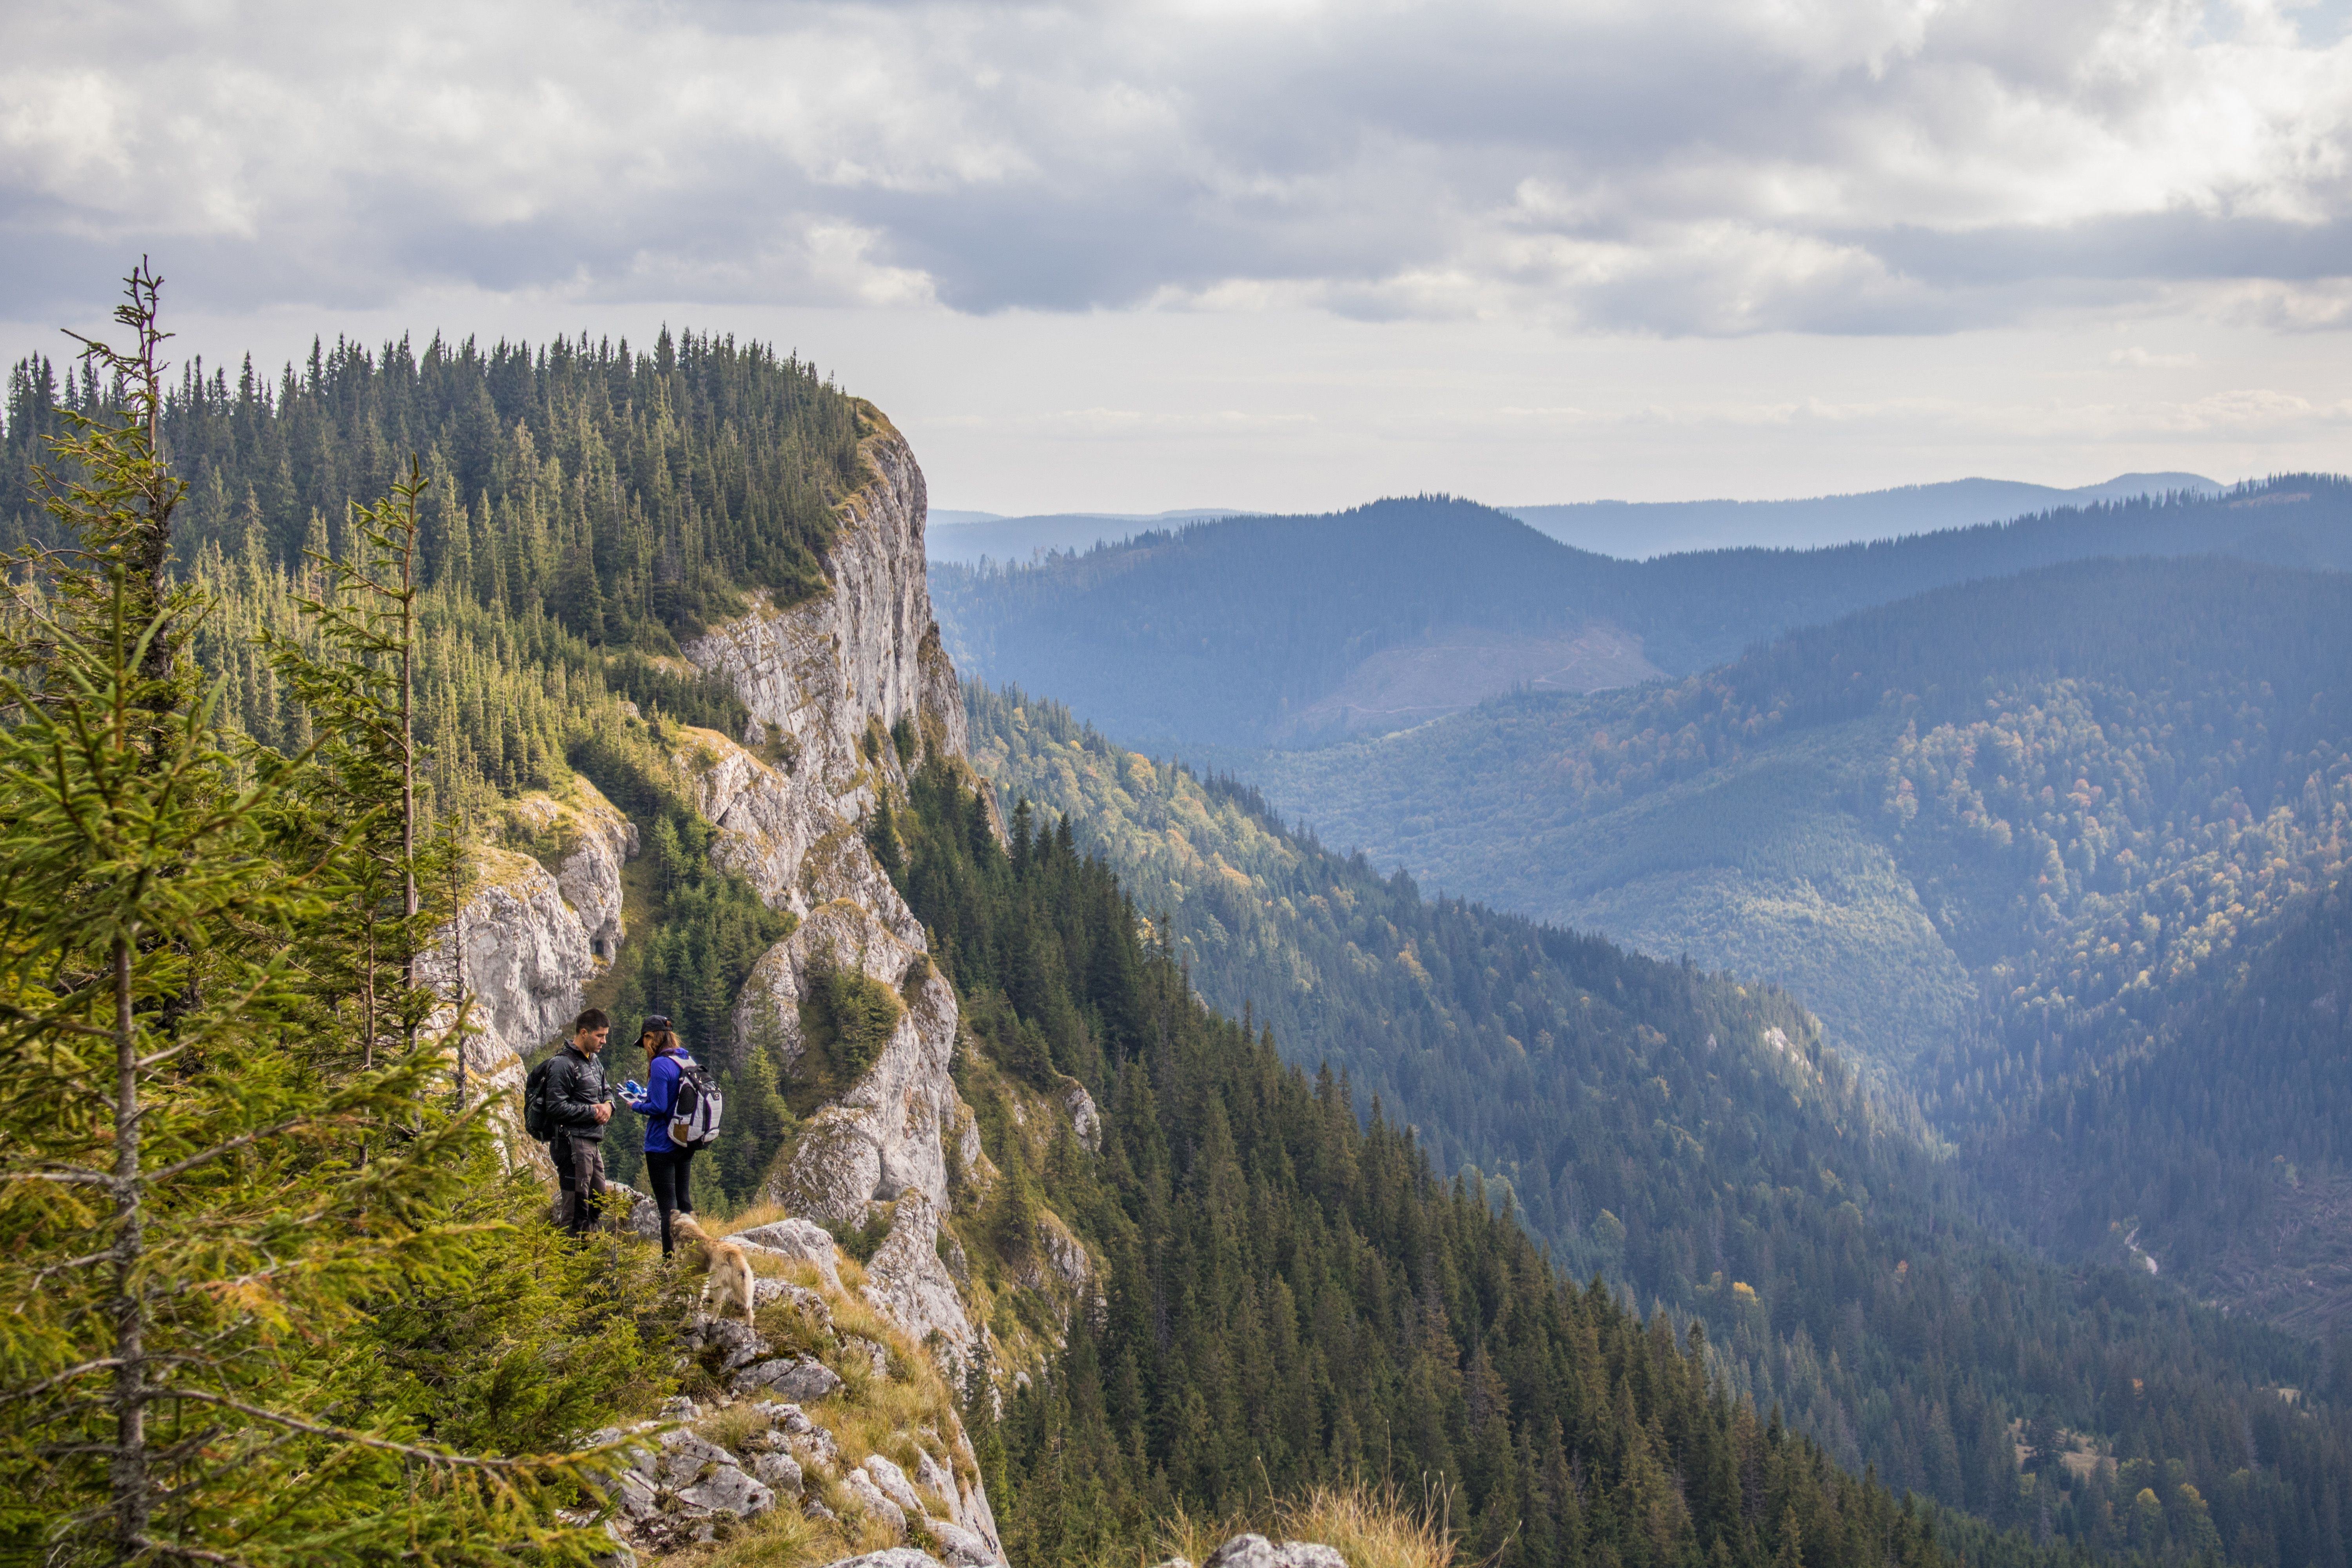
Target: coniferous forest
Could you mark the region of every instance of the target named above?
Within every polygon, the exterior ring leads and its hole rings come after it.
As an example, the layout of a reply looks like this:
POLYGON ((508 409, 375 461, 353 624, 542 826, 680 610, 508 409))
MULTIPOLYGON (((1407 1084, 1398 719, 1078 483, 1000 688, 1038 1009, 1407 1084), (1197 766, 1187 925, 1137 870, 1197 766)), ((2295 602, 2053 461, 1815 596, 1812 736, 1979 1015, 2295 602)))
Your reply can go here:
MULTIPOLYGON (((1447 1492, 1468 1553, 1504 1563, 1907 1563, 1939 1560, 1928 1512, 1835 1467, 1817 1445, 1735 1398, 1706 1353, 1705 1330, 1630 1311, 1599 1275, 1579 1289, 1479 1184, 1440 1181, 1412 1135, 1370 1108, 1370 1126, 1328 1068, 1313 1079, 1281 1062, 1271 1036, 1205 1008, 1102 860, 1078 855, 1066 821, 1051 829, 1017 816, 1009 850, 996 844, 979 799, 954 773, 932 769, 895 826, 907 845, 901 884, 962 994, 1007 1003, 981 1041, 999 1067, 1044 1086, 1064 1072, 1086 1080, 1104 1108, 1103 1159, 1080 1163, 1064 1147, 1045 1177, 1057 1205, 1109 1263, 1103 1310, 1002 1419, 1015 1560, 1075 1565, 1143 1548, 1150 1520, 1175 1506, 1213 1513, 1323 1479, 1360 1477, 1447 1492)), ((2011 1542, 1979 1561, 2037 1561, 2039 1554, 2011 1542)))
MULTIPOLYGON (((2209 1524, 2234 1561, 2338 1563, 2352 1481, 2352 1342, 2303 1340, 2202 1309, 2122 1257, 2068 1269, 2034 1256, 1907 1107, 1874 1097, 1786 995, 1419 890, 1279 826, 1253 792, 1123 751, 1050 701, 971 689, 975 759, 985 772, 1084 826, 1079 841, 1112 860, 1211 1004, 1263 1019, 1291 1060, 1344 1069, 1360 1092, 1376 1094, 1447 1169, 1481 1171, 1574 1274, 1600 1269, 1657 1305, 1704 1321, 1744 1393, 1783 1410, 1846 1465, 2027 1534, 2116 1551, 2147 1538, 2192 1553, 2209 1524), (2165 1504, 2161 1531, 2133 1522, 2141 1490, 2165 1504)), ((2133 1181, 2147 1162, 2117 1160, 2110 1182, 2133 1181)))

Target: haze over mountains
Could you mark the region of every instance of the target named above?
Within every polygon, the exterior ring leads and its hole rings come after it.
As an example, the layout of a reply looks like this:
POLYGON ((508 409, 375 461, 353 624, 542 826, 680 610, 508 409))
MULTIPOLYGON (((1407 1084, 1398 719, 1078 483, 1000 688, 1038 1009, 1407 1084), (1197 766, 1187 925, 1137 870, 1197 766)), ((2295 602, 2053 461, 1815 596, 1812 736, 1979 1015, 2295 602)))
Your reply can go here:
MULTIPOLYGON (((1582 550, 1632 560, 1684 551, 1737 548, 1811 548, 2001 521, 2049 509, 2176 493, 2211 495, 2226 487, 2189 473, 2125 474, 2104 483, 2068 489, 2010 480, 1971 479, 1851 494, 1778 500, 1704 500, 1669 502, 1593 501, 1498 508, 1549 536, 1582 550)), ((1262 514, 1237 508, 1206 508, 1150 513, 1061 513, 1011 516, 973 510, 934 510, 929 542, 932 562, 1025 563, 1043 552, 1080 551, 1123 542, 1143 532, 1222 518, 1262 514)))
POLYGON ((928 540, 929 559, 976 565, 985 559, 1001 563, 1026 562, 1043 552, 1089 549, 1099 543, 1120 542, 1140 531, 1238 515, 1240 508, 1180 510, 1151 514, 1066 513, 1007 516, 974 511, 935 511, 928 540))
POLYGON ((1628 562, 1567 547, 1496 510, 1444 496, 1391 500, 1324 517, 1234 519, 1152 532, 1078 556, 986 572, 934 563, 933 589, 960 668, 1054 694, 1129 743, 1293 745, 1408 727, 1514 689, 1587 691, 1701 670, 1735 658, 1756 641, 1937 586, 2095 555, 2226 553, 2287 565, 2352 566, 2352 484, 2305 475, 2208 497, 2180 495, 2064 508, 2016 521, 1824 549, 1717 551, 1628 562))
POLYGON ((2227 487, 2190 473, 2137 473, 2074 489, 1978 478, 1853 494, 1766 501, 1710 500, 1674 502, 1633 502, 1615 500, 1506 507, 1507 511, 1563 543, 1612 556, 1637 559, 1678 552, 1752 547, 1810 548, 2002 521, 2052 509, 2179 493, 2212 495, 2227 487))

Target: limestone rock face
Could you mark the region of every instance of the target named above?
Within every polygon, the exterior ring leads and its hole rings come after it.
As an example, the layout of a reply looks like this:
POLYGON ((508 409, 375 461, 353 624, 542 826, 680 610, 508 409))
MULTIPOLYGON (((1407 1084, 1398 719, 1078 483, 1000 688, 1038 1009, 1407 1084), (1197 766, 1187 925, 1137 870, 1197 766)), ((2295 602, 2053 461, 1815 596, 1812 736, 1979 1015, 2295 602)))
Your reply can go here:
MULTIPOLYGON (((535 859, 488 847, 477 852, 477 888, 438 942, 418 960, 419 979, 443 997, 467 996, 465 1037, 454 1053, 468 1104, 488 1097, 509 1161, 531 1164, 552 1185, 553 1173, 542 1147, 523 1135, 520 1095, 526 1073, 521 1057, 569 1026, 580 1005, 583 986, 597 967, 580 919, 563 900, 558 882, 535 859)), ((446 1037, 457 1025, 457 1008, 445 1004, 427 1018, 427 1030, 446 1037)))
POLYGON ((862 1293, 874 1307, 920 1343, 938 1333, 950 1382, 960 1384, 972 1349, 973 1331, 953 1278, 939 1253, 940 1215, 925 1194, 909 1190, 898 1200, 889 1232, 866 1266, 867 1282, 862 1293))
MULTIPOLYGON (((801 1015, 819 973, 855 970, 893 991, 904 1005, 899 1021, 868 1065, 810 1115, 760 1193, 793 1217, 743 1232, 741 1243, 811 1260, 837 1287, 830 1226, 862 1226, 888 1204, 889 1230, 866 1269, 866 1300, 914 1340, 939 1347, 945 1372, 960 1377, 978 1334, 940 1249, 950 1156, 969 1177, 987 1173, 973 1118, 949 1074, 961 1025, 953 990, 931 962, 924 932, 866 845, 866 826, 880 800, 903 801, 910 771, 930 757, 961 758, 968 749, 962 700, 932 616, 926 580, 923 478, 903 439, 879 423, 861 445, 870 479, 841 509, 824 593, 782 607, 767 598, 684 647, 688 660, 729 682, 750 712, 742 736, 684 728, 668 731, 673 757, 702 815, 718 828, 713 860, 750 879, 766 903, 799 917, 793 932, 760 959, 736 1004, 730 1034, 735 1060, 765 1051, 789 1077, 815 1068, 801 1015)), ((938 1506, 952 1514, 933 1531, 960 1563, 1004 1561, 985 1491, 933 1461, 944 1483, 934 1505, 900 1473, 856 1469, 841 1481, 875 1516, 914 1523, 938 1506)), ((807 1385, 823 1368, 769 1362, 742 1366, 733 1376, 746 1395, 816 1400, 833 1391, 807 1385)), ((970 1447, 960 1429, 945 1436, 963 1464, 970 1447)), ((803 1465, 824 1463, 814 1447, 793 1447, 803 1465)), ((1098 1137, 1088 1103, 1081 1139, 1098 1137)), ((908 1551, 909 1566, 933 1561, 908 1551)))
POLYGON ((534 856, 487 844, 473 852, 473 892, 418 962, 419 980, 448 1001, 427 1019, 427 1031, 446 1036, 457 1020, 456 998, 467 996, 466 1037, 459 1053, 469 1103, 489 1095, 509 1158, 531 1165, 552 1183, 543 1149, 522 1133, 520 1100, 524 1056, 569 1031, 588 982, 610 964, 624 936, 620 867, 637 848, 636 829, 582 777, 560 799, 541 793, 509 805, 505 837, 545 850, 559 867, 553 874, 534 856))
POLYGON ((902 1539, 908 1521, 905 1510, 880 1489, 868 1473, 863 1468, 850 1470, 845 1478, 845 1489, 855 1498, 868 1519, 887 1521, 902 1539))
POLYGON ((672 753, 681 776, 691 786, 698 813, 719 830, 711 856, 713 862, 747 879, 769 906, 805 919, 816 908, 837 900, 855 902, 878 914, 905 942, 920 942, 920 928, 858 837, 856 819, 842 816, 839 804, 857 794, 836 797, 824 788, 814 788, 715 731, 681 727, 672 753))
MULTIPOLYGON (((869 763, 861 751, 871 720, 887 731, 903 718, 917 721, 922 743, 961 756, 967 749, 963 708, 929 604, 924 532, 927 499, 923 478, 904 439, 887 429, 860 444, 873 478, 845 504, 828 563, 831 591, 781 611, 763 606, 691 642, 683 651, 697 667, 727 674, 751 713, 751 743, 789 738, 793 771, 838 784, 853 782, 869 763)), ((854 821, 872 805, 871 784, 842 795, 840 812, 854 821)))
POLYGON ((1069 1117, 1074 1135, 1089 1152, 1100 1152, 1101 1123, 1098 1110, 1084 1085, 1074 1079, 1067 1082, 1059 1098, 1069 1117))
POLYGON ((897 1026, 868 1070, 835 1100, 818 1109, 764 1195, 823 1224, 863 1224, 870 1203, 919 1193, 933 1220, 948 1205, 945 1133, 960 1125, 964 1110, 949 1074, 959 1021, 953 991, 921 948, 907 942, 864 906, 841 900, 820 909, 756 965, 737 1005, 733 1026, 739 1053, 768 1043, 788 1071, 799 1066, 807 1050, 799 1011, 816 972, 854 968, 898 993, 906 1005, 897 1026))

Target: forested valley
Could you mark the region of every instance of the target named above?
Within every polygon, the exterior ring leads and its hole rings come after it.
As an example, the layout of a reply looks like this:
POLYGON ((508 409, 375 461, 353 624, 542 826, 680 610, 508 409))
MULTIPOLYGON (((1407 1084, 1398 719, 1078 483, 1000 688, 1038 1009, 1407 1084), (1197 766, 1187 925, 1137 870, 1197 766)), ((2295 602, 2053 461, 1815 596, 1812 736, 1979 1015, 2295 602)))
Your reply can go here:
MULTIPOLYGON (((2338 1117, 2352 1073, 2329 984, 2248 987, 2247 964, 2280 977, 2270 944, 2326 927, 2352 846, 2351 579, 2249 565, 2091 562, 1948 590, 1796 635, 1690 681, 1579 700, 1518 698, 1381 743, 1255 762, 1273 799, 1458 889, 1549 918, 1686 947, 1709 963, 1788 981, 1822 1014, 1840 1048, 1915 1095, 1929 1118, 2026 1204, 2011 1212, 2074 1248, 2123 1256, 2126 1232, 2203 1297, 2336 1324, 2352 1303, 2352 1279, 2334 1256, 2338 1117), (2231 1238, 2248 1224, 2287 1239, 2259 1270, 2231 1238), (2268 1044, 2221 1052, 2220 1040, 2249 1038, 2228 1008, 2252 1008, 2268 1044), (2130 1160, 2099 1126, 2109 1112, 2134 1116, 2130 1160), (2263 1081, 2301 1086, 2254 1112, 2239 1096, 2263 1081), (2159 1111, 2144 1099, 2160 1082, 2181 1095, 2159 1111)), ((2303 978, 2321 980, 2326 941, 2305 938, 2303 978)))
POLYGON ((1104 1108, 1103 1157, 1085 1161, 1067 1140, 1006 1184, 992 1224, 1019 1236, 1023 1204, 1049 1200, 1108 1260, 1104 1304, 1049 1371, 1010 1405, 1000 1428, 1015 1561, 1077 1564, 1118 1559, 1147 1545, 1149 1521, 1178 1508, 1210 1513, 1348 1477, 1445 1494, 1467 1555, 1505 1564, 1939 1562, 1937 1530, 1984 1564, 2055 1561, 2016 1537, 1999 1542, 1840 1468, 1818 1445, 1732 1393, 1700 1323, 1625 1306, 1599 1272, 1580 1289, 1526 1231, 1507 1195, 1470 1176, 1441 1181, 1415 1138, 1333 1075, 1284 1065, 1271 1032, 1210 1011, 1103 859, 1079 853, 1071 827, 1017 812, 1009 848, 996 842, 979 798, 957 774, 936 768, 918 778, 909 809, 887 821, 903 889, 979 1020, 979 1047, 1004 1071, 1042 1089, 1077 1077, 1104 1108))
MULTIPOLYGON (((1842 1461, 2038 1537, 2127 1545, 2139 1491, 2163 1499, 2193 1488, 2235 1561, 2336 1562, 2352 1479, 2352 1343, 2313 1343, 2203 1310, 2122 1255, 2066 1268, 2039 1259, 1985 1210, 1966 1165, 1939 1154, 1915 1109, 1874 1096, 1788 996, 1449 899, 1423 899, 1410 880, 1283 829, 1253 792, 1120 749, 1050 701, 972 689, 975 762, 1050 815, 1066 813, 1169 926, 1171 944, 1211 1004, 1265 1020, 1293 1061, 1329 1063, 1407 1124, 1444 1167, 1484 1172, 1575 1274, 1598 1268, 1654 1302, 1704 1321, 1742 1388, 1816 1434, 1842 1461)), ((2173 1519, 2168 1540, 2200 1540, 2194 1519, 2173 1519)))

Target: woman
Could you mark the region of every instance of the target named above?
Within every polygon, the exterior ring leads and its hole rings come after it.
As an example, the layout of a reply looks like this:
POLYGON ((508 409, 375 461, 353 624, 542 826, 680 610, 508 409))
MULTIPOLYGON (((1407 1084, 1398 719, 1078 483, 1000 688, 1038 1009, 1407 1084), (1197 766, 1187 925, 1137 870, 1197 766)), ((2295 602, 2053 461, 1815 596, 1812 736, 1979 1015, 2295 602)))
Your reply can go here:
POLYGON ((674 1143, 669 1134, 682 1070, 695 1065, 674 1032, 668 1016, 652 1014, 644 1021, 640 1044, 649 1058, 648 1082, 642 1088, 633 1080, 625 1085, 632 1110, 646 1119, 644 1151, 646 1176, 659 1212, 662 1251, 666 1258, 672 1255, 672 1212, 691 1215, 689 1165, 695 1150, 674 1143))

